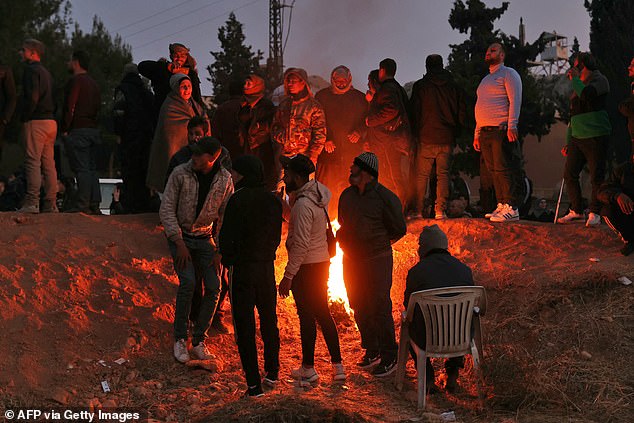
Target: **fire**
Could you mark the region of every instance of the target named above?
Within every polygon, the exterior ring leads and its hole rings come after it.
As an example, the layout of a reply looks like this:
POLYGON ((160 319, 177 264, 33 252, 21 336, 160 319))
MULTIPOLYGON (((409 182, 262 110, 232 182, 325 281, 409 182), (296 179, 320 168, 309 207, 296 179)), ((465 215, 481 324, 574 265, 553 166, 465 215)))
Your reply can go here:
MULTIPOLYGON (((338 243, 337 242, 336 257, 331 258, 330 262, 328 286, 328 294, 331 302, 339 302, 343 304, 347 313, 351 314, 352 311, 350 307, 344 282, 343 275, 343 267, 342 265, 343 253, 338 243)), ((341 227, 336 219, 330 223, 331 224, 335 233, 341 227)))

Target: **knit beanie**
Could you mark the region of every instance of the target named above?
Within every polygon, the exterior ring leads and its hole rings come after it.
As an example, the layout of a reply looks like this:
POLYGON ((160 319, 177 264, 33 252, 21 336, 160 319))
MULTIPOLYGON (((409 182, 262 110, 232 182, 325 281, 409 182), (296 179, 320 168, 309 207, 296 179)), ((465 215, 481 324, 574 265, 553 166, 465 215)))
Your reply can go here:
POLYGON ((261 159, 253 155, 244 155, 237 158, 232 164, 232 169, 239 174, 244 177, 243 184, 249 186, 253 186, 261 184, 264 178, 264 168, 261 159))
POLYGON ((379 165, 377 156, 371 152, 362 153, 354 159, 353 163, 363 170, 376 178, 378 178, 379 165))
POLYGON ((439 228, 437 224, 433 225, 424 227, 419 237, 419 253, 420 257, 424 257, 428 252, 434 249, 441 249, 448 250, 448 240, 446 234, 439 228))
POLYGON ((171 90, 175 92, 178 92, 180 85, 180 84, 183 79, 187 79, 191 81, 191 79, 185 74, 181 73, 177 73, 177 74, 172 75, 169 82, 171 90))

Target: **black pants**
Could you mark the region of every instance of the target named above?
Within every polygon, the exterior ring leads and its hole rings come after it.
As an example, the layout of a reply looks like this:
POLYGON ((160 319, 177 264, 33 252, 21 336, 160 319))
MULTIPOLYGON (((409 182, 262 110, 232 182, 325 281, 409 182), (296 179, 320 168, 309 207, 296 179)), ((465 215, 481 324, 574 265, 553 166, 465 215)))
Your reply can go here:
POLYGON ((628 215, 624 214, 619 206, 615 201, 607 205, 604 206, 601 213, 606 219, 611 227, 618 232, 625 242, 634 242, 634 214, 628 215))
POLYGON ((517 157, 521 157, 519 141, 513 142, 508 142, 505 131, 494 129, 496 130, 482 130, 480 133, 480 144, 482 157, 488 170, 491 173, 496 196, 499 203, 508 204, 514 207, 519 207, 519 200, 514 197, 516 191, 513 165, 516 163, 517 157))
POLYGON ((577 139, 573 137, 568 145, 567 157, 565 165, 564 177, 567 191, 570 202, 570 208, 577 213, 583 213, 581 189, 579 182, 579 176, 585 164, 587 164, 590 172, 592 188, 591 200, 589 206, 590 212, 599 213, 601 207, 597 197, 598 190, 604 179, 605 173, 605 157, 606 153, 607 137, 600 137, 584 139, 577 139))
POLYGON ((261 381, 259 371, 255 334, 256 328, 254 312, 254 308, 257 307, 260 323, 260 331, 264 346, 264 368, 266 372, 275 373, 279 372, 279 359, 280 341, 277 323, 276 306, 277 291, 274 270, 274 262, 260 262, 246 263, 234 266, 229 272, 230 286, 230 297, 236 341, 241 361, 245 374, 248 386, 261 386, 261 381))
POLYGON ((121 157, 121 172, 124 186, 121 201, 126 212, 131 213, 138 213, 151 212, 150 203, 150 191, 145 182, 147 172, 152 136, 141 132, 123 135, 120 147, 121 157))
POLYGON ((344 280, 350 304, 354 311, 354 316, 361 335, 362 348, 366 350, 368 355, 380 354, 382 358, 387 361, 395 359, 398 351, 395 336, 394 322, 392 314, 392 301, 390 295, 392 280, 393 257, 391 253, 383 256, 366 259, 349 259, 344 254, 343 264, 344 280))
POLYGON ((302 265, 292 281, 292 290, 295 301, 300 322, 300 332, 303 358, 301 363, 305 366, 313 366, 316 337, 317 333, 316 323, 319 324, 331 357, 331 363, 342 363, 340 345, 336 326, 329 310, 327 288, 328 275, 330 262, 326 262, 302 265))
MULTIPOLYGON (((413 320, 409 328, 410 339, 418 346, 424 350, 426 344, 425 323, 424 324, 422 313, 418 307, 417 308, 413 320)), ((464 367, 464 356, 450 358, 445 361, 444 366, 447 373, 464 367)), ((426 359, 426 378, 428 383, 433 383, 435 378, 435 371, 428 356, 426 359)), ((415 364, 417 363, 417 356, 410 344, 409 350, 415 364)))

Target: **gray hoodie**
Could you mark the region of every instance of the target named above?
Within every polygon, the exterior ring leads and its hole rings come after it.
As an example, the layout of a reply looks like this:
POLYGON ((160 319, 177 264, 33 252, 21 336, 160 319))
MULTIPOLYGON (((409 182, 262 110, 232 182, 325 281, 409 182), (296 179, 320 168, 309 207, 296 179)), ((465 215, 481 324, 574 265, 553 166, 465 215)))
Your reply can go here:
POLYGON ((291 205, 291 213, 286 244, 288 259, 284 276, 293 279, 302 264, 319 263, 329 261, 330 259, 326 237, 327 221, 325 211, 331 198, 331 191, 325 186, 315 180, 311 180, 295 192, 294 199, 291 205))

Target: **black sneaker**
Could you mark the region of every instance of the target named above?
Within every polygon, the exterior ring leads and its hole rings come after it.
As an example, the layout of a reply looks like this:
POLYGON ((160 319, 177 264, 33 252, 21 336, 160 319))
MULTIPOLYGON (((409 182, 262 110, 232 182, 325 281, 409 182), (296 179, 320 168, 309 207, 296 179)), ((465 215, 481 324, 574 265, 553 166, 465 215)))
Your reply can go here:
POLYGON ((264 378, 263 379, 263 384, 271 388, 274 388, 279 382, 279 377, 277 372, 267 372, 264 378))
POLYGON ((381 361, 381 358, 379 354, 372 354, 366 353, 360 362, 359 361, 356 365, 361 368, 368 368, 373 366, 377 364, 381 361))
POLYGON ((626 242, 620 251, 623 256, 629 256, 633 251, 634 253, 634 242, 626 242))
POLYGON ((393 373, 396 369, 396 364, 397 364, 396 360, 391 360, 389 361, 383 360, 372 370, 372 375, 378 377, 384 377, 389 375, 393 373))
POLYGON ((247 397, 254 398, 258 398, 264 396, 264 393, 261 386, 257 385, 259 386, 248 387, 248 388, 245 392, 244 396, 247 397))

